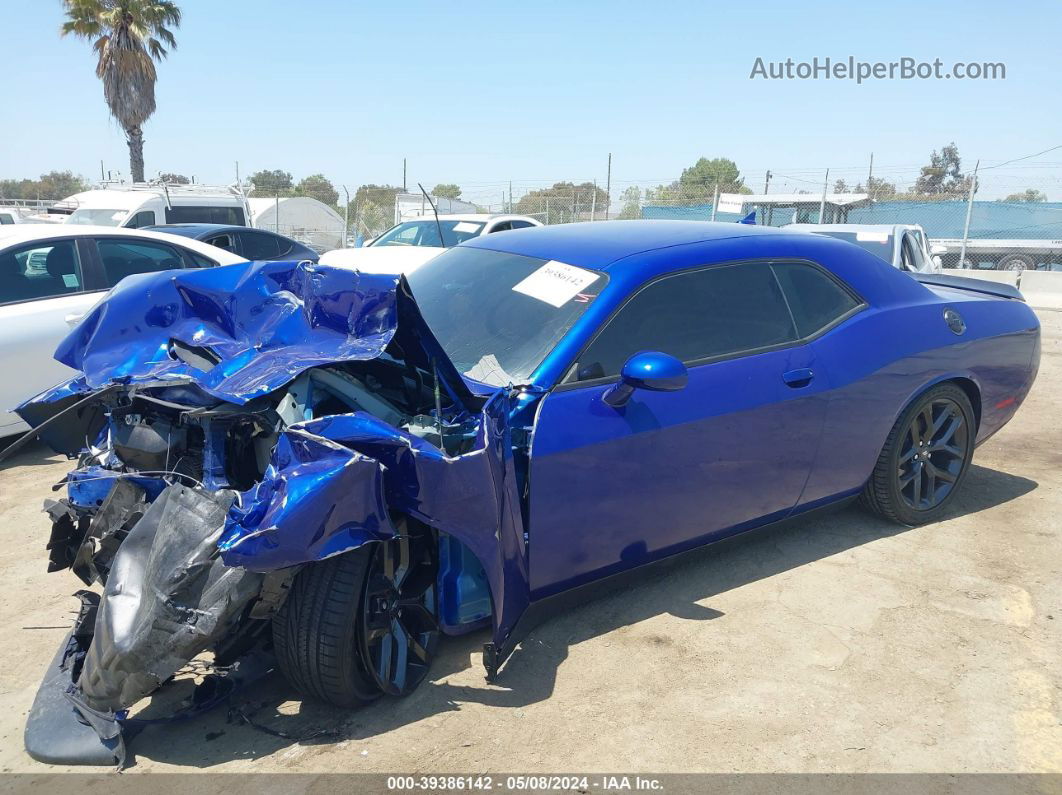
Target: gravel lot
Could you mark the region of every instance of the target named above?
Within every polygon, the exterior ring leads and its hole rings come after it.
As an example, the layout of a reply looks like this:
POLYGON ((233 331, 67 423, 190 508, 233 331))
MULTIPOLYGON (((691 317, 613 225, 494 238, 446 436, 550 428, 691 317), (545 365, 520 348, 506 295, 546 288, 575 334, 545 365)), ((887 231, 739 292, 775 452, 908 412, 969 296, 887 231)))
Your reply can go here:
MULTIPOLYGON (((1062 313, 1043 311, 1043 356, 1039 380, 1017 419, 979 450, 965 488, 948 519, 916 530, 892 526, 854 508, 785 529, 757 532, 705 551, 641 586, 587 605, 534 631, 492 687, 484 682, 479 652, 486 633, 445 641, 431 679, 405 701, 384 700, 355 713, 302 701, 273 673, 239 695, 238 703, 261 726, 290 735, 294 740, 226 720, 225 708, 184 724, 150 729, 134 741, 131 773, 146 771, 454 772, 729 771, 856 772, 1062 772, 1062 423, 1056 410, 1062 387, 1062 313)), ((70 573, 45 574, 47 523, 39 505, 70 465, 38 446, 0 466, 0 566, 6 586, 0 613, 0 772, 45 772, 22 749, 22 726, 43 671, 68 627, 79 583, 70 573)))

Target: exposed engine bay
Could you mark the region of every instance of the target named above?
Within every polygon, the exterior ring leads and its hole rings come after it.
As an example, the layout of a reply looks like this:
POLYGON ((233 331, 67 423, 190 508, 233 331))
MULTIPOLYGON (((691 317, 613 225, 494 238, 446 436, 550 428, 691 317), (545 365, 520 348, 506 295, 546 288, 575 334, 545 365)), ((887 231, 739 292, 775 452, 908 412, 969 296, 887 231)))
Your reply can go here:
MULTIPOLYGON (((76 468, 57 486, 67 495, 44 506, 52 522, 48 571, 70 568, 85 585, 102 587, 102 595, 81 591, 82 612, 42 685, 26 728, 27 749, 39 760, 64 763, 123 763, 122 727, 131 706, 163 685, 194 657, 209 650, 217 666, 227 666, 253 648, 270 648, 269 622, 282 609, 299 570, 376 543, 428 538, 432 552, 418 541, 417 554, 423 574, 412 642, 481 626, 493 616, 496 640, 504 640, 526 599, 522 525, 513 441, 509 429, 514 407, 508 389, 481 396, 471 393, 438 351, 412 303, 392 277, 356 276, 289 263, 247 265, 241 285, 249 288, 249 322, 235 335, 232 323, 193 300, 193 332, 182 334, 173 322, 139 325, 132 346, 119 286, 86 322, 92 333, 68 337, 67 361, 85 374, 19 408, 38 436, 78 461, 76 468), (325 291, 318 273, 343 284, 346 312, 336 312, 337 293, 325 291), (227 340, 203 331, 206 319, 225 327, 227 340), (373 335, 352 334, 369 309, 373 335), (310 308, 321 299, 329 304, 326 324, 310 308), (265 329, 282 338, 270 351, 265 329)), ((176 277, 153 274, 161 290, 182 278, 181 301, 214 274, 190 273, 176 277)), ((365 609, 393 615, 396 602, 381 591, 365 609)), ((384 672, 374 678, 384 692, 402 692, 406 685, 384 672)))

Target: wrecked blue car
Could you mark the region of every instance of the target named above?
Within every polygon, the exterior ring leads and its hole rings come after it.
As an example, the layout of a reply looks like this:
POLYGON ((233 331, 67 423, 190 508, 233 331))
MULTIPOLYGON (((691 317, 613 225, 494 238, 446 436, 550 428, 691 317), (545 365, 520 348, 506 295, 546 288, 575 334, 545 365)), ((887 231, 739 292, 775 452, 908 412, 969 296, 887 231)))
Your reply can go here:
POLYGON ((26 748, 39 760, 68 763, 120 762, 127 711, 203 651, 222 669, 254 649, 271 650, 285 676, 306 695, 346 707, 409 692, 428 676, 439 637, 491 626, 482 660, 491 678, 537 620, 638 568, 723 537, 856 499, 886 518, 913 525, 939 518, 962 485, 975 447, 1012 418, 1035 379, 1039 357, 1038 320, 1013 288, 962 278, 901 273, 853 245, 814 235, 732 224, 617 222, 553 227, 486 236, 449 250, 405 279, 314 265, 276 262, 140 275, 122 281, 64 341, 55 356, 82 374, 19 408, 38 436, 78 461, 50 504, 49 570, 71 569, 87 586, 77 622, 46 674, 27 725, 26 748))

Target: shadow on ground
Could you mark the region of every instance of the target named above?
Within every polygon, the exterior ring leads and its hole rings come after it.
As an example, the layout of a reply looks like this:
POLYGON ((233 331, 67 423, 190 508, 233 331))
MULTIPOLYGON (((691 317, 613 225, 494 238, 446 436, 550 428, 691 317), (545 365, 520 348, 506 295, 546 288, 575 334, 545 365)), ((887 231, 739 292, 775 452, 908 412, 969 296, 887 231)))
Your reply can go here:
MULTIPOLYGON (((906 532, 909 528, 891 524, 852 506, 832 514, 820 515, 783 526, 756 530, 683 556, 680 560, 654 570, 653 579, 581 606, 533 631, 509 660, 495 685, 454 685, 449 677, 481 664, 479 652, 490 634, 486 631, 443 640, 429 680, 405 699, 384 698, 356 711, 343 710, 301 699, 277 672, 269 673, 235 697, 228 715, 224 706, 191 721, 149 728, 131 744, 133 753, 156 761, 192 767, 208 767, 234 759, 252 759, 272 754, 298 742, 303 745, 362 740, 389 732, 397 727, 459 709, 468 702, 512 710, 547 699, 553 692, 557 670, 575 644, 664 613, 690 620, 708 621, 723 614, 698 603, 729 590, 874 541, 906 532), (257 728, 232 717, 237 710, 251 717, 257 728)), ((1033 480, 974 465, 949 518, 982 511, 1020 497, 1038 487, 1033 480)))

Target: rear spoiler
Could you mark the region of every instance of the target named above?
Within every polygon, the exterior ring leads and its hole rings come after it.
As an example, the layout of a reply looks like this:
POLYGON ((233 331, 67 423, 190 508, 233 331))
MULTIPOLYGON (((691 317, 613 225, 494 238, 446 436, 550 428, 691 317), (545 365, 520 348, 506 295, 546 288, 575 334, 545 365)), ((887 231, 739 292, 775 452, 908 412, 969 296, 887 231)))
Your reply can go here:
POLYGON ((932 273, 910 272, 911 276, 921 283, 926 285, 960 289, 1010 299, 1025 300, 1020 291, 1015 287, 1009 284, 993 282, 981 279, 932 273))

